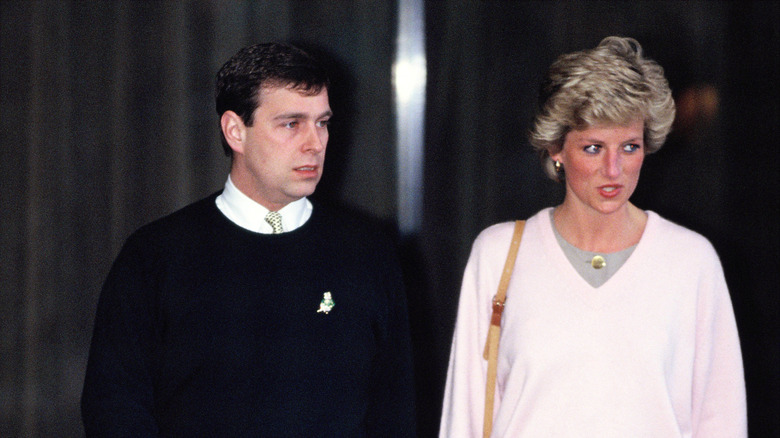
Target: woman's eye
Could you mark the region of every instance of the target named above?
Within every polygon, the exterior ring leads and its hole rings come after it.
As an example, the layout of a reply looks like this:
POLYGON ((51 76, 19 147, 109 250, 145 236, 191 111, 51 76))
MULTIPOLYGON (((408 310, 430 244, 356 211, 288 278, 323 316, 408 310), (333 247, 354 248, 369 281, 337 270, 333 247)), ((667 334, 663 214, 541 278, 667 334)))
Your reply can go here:
POLYGON ((628 144, 624 146, 624 151, 627 152, 633 152, 637 151, 641 149, 641 145, 637 144, 628 144))
POLYGON ((584 148, 584 151, 589 154, 595 154, 599 152, 600 146, 598 145, 592 144, 594 145, 589 145, 584 148))

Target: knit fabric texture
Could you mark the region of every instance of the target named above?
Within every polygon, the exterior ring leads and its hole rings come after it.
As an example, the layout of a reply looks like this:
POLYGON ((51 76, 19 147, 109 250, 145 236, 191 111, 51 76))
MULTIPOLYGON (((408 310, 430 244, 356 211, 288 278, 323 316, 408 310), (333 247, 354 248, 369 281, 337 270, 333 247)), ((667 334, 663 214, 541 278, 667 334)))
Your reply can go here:
POLYGON ((406 303, 399 265, 392 244, 375 226, 316 204, 309 222, 291 232, 275 235, 254 234, 232 223, 215 207, 215 194, 138 230, 127 241, 109 273, 99 300, 82 401, 82 414, 87 436, 187 436, 316 437, 415 436, 412 366, 406 303), (329 312, 318 311, 327 293, 330 298, 329 312))
MULTIPOLYGON (((747 434, 744 378, 737 327, 720 262, 712 246, 702 236, 649 212, 646 229, 634 252, 615 274, 598 288, 589 285, 572 266, 555 238, 547 209, 528 220, 507 294, 500 337, 493 437, 565 437, 634 438, 649 437, 740 438, 747 434)), ((495 294, 511 238, 513 223, 502 223, 485 229, 475 240, 464 276, 444 398, 440 437, 481 437, 487 362, 481 357, 490 321, 491 298, 495 294)))

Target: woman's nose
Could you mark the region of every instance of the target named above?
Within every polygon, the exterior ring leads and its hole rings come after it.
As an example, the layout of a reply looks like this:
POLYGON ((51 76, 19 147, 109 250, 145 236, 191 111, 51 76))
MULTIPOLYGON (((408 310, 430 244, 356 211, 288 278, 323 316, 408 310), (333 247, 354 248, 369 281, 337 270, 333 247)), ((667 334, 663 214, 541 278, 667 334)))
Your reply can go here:
POLYGON ((621 163, 620 154, 614 151, 608 151, 604 156, 604 167, 603 167, 605 176, 612 178, 619 176, 621 172, 621 163))

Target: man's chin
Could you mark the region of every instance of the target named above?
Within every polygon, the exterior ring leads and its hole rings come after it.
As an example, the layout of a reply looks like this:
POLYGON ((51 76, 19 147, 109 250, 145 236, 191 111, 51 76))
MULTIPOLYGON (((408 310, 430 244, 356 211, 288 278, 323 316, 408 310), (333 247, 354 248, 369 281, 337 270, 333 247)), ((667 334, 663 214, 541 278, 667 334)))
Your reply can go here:
POLYGON ((316 188, 316 184, 312 184, 311 186, 307 187, 299 187, 295 190, 288 194, 291 199, 296 200, 306 197, 310 196, 314 193, 316 188))

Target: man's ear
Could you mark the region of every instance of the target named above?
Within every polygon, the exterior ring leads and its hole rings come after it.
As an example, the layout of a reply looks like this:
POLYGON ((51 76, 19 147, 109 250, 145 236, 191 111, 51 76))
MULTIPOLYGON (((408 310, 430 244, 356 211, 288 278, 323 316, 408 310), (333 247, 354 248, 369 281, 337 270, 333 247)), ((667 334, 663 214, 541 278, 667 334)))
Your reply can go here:
POLYGON ((243 154, 244 152, 244 142, 246 138, 246 128, 241 117, 232 111, 225 111, 221 117, 220 123, 222 132, 228 144, 234 153, 243 154))

